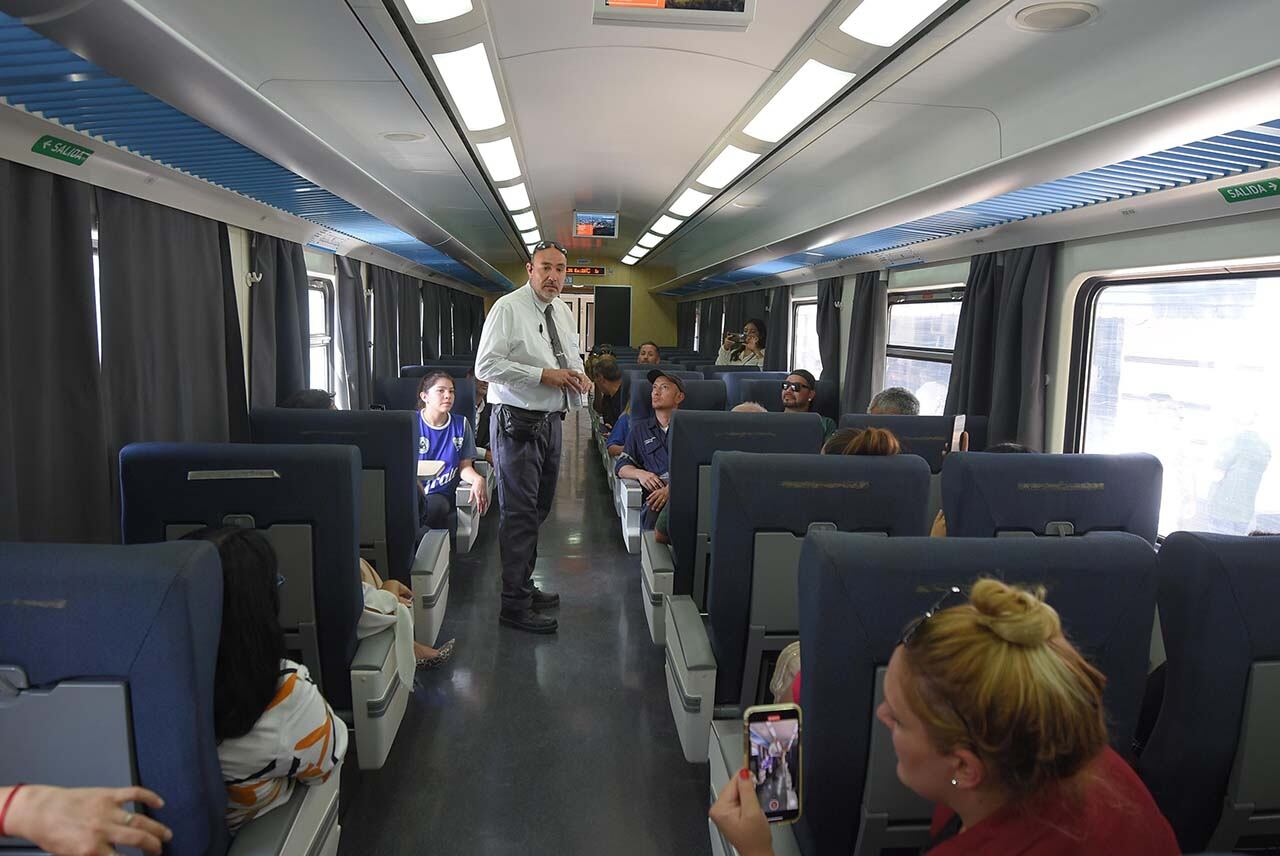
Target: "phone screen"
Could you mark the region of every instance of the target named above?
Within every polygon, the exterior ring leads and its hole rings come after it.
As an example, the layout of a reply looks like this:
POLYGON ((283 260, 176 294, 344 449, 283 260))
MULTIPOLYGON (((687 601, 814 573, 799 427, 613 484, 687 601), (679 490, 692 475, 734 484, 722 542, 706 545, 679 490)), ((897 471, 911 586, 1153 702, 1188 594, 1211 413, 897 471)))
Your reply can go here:
POLYGON ((962 436, 966 429, 966 416, 963 414, 954 417, 952 438, 949 450, 953 452, 961 451, 962 436))
POLYGON ((750 772, 760 805, 770 823, 792 823, 801 815, 801 711, 796 704, 750 707, 745 714, 746 767, 750 772))

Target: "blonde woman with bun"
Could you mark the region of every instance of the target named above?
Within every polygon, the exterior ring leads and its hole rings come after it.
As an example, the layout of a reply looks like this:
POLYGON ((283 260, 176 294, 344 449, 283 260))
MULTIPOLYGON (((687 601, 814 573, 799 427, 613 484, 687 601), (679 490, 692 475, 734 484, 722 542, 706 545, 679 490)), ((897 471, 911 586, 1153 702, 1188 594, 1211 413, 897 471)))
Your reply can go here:
MULTIPOLYGON (((1171 829, 1137 775, 1108 744, 1102 696, 1105 679, 1064 637, 1058 613, 1043 600, 1043 591, 1018 588, 989 578, 975 583, 966 603, 943 609, 946 598, 910 625, 890 660, 878 718, 892 732, 899 780, 935 805, 932 856, 1073 856, 1077 854, 1123 854, 1135 856, 1173 856, 1180 852, 1171 829)), ((771 855, 770 834, 749 782, 735 776, 710 811, 712 819, 742 856, 771 855)))

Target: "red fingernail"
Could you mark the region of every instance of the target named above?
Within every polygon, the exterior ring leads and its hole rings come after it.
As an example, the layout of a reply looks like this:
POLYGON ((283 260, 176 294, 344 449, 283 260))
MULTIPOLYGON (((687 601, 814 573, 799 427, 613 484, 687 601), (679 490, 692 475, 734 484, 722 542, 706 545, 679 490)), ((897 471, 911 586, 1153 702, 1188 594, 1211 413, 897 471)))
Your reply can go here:
POLYGON ((750 774, 747 768, 740 769, 739 777, 745 780, 749 778, 750 774))

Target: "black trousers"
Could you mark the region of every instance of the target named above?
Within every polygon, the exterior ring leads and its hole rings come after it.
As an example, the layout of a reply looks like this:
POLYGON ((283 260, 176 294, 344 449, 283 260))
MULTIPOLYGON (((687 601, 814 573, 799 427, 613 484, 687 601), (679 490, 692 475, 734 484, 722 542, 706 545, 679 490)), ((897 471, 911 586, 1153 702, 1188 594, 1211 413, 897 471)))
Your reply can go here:
POLYGON ((533 587, 532 577, 536 561, 538 530, 541 523, 549 515, 558 479, 562 441, 562 418, 552 415, 532 440, 520 440, 507 436, 501 429, 502 419, 496 412, 492 423, 491 442, 498 482, 500 551, 502 567, 502 608, 507 609, 527 609, 531 606, 533 587))
POLYGON ((447 493, 420 494, 419 510, 420 514, 420 525, 430 529, 448 529, 452 531, 456 526, 456 517, 450 518, 456 510, 456 495, 451 491, 447 493))

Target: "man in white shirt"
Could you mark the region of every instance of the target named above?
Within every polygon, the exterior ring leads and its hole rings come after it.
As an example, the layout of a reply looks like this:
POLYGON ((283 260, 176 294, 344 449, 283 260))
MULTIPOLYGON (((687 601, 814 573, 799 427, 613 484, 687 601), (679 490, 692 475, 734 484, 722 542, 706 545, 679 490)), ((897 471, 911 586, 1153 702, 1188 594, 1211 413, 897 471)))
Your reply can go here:
POLYGON ((500 623, 534 633, 554 633, 558 621, 541 613, 559 606, 559 595, 539 590, 531 579, 536 561, 538 526, 549 514, 556 487, 561 451, 562 423, 566 410, 583 408, 591 383, 584 373, 574 321, 567 304, 557 299, 563 286, 567 260, 566 248, 553 241, 543 241, 533 247, 532 260, 526 266, 530 282, 496 301, 485 320, 476 358, 476 376, 489 384, 487 400, 495 406, 491 427, 492 450, 497 474, 500 512, 499 532, 503 582, 500 623))

